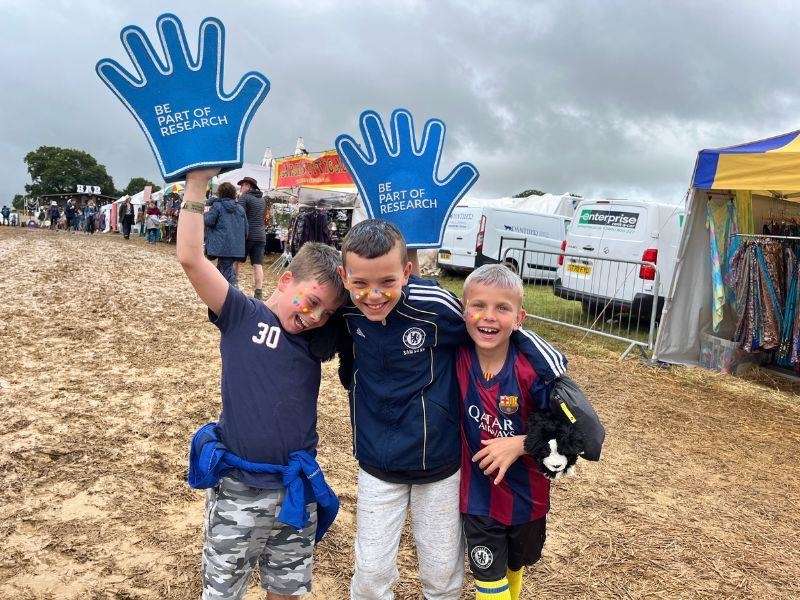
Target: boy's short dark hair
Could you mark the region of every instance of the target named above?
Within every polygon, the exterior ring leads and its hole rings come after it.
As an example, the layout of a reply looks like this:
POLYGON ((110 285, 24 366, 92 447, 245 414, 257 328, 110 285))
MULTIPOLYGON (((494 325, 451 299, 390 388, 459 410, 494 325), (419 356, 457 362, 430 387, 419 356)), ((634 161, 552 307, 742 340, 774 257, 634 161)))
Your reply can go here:
POLYGON ((219 198, 236 199, 236 187, 232 184, 228 182, 224 182, 219 185, 217 191, 217 195, 219 198))
POLYGON ((342 243, 342 262, 346 265, 346 257, 348 252, 352 252, 363 258, 371 259, 386 255, 398 244, 400 245, 401 257, 401 263, 404 267, 408 260, 408 254, 405 240, 399 229, 393 224, 387 221, 379 219, 368 219, 358 223, 349 230, 342 243))
POLYGON ((345 299, 346 291, 342 280, 337 269, 342 264, 339 252, 332 247, 325 244, 314 242, 306 242, 293 258, 287 270, 291 272, 295 281, 315 281, 320 284, 333 286, 337 297, 341 302, 345 299))

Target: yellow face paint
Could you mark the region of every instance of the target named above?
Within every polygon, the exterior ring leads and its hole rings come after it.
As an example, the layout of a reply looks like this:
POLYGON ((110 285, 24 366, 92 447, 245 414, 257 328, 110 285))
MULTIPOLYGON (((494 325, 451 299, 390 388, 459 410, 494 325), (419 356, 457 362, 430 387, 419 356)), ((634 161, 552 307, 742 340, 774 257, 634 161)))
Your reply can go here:
MULTIPOLYGON (((311 313, 319 319, 324 311, 322 308, 315 310, 309 305, 309 301, 307 297, 309 290, 305 288, 301 290, 298 290, 292 302, 302 313, 306 314, 311 313)), ((313 293, 325 290, 324 286, 319 286, 313 285, 310 291, 313 293)))
POLYGON ((468 303, 464 311, 464 319, 469 320, 476 321, 486 316, 486 310, 481 308, 475 307, 470 307, 468 303))

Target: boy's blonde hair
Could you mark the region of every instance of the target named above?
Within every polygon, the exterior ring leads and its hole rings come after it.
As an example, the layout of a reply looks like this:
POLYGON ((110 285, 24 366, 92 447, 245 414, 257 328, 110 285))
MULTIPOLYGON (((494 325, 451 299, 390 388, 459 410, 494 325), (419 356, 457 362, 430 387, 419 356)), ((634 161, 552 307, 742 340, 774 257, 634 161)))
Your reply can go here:
POLYGON ((500 264, 488 264, 480 267, 471 272, 464 281, 463 288, 462 297, 466 297, 467 291, 469 286, 474 283, 506 289, 516 290, 518 294, 520 307, 522 307, 524 294, 523 282, 519 276, 504 265, 500 264))
POLYGON ((294 281, 314 281, 320 284, 333 286, 339 301, 343 302, 346 296, 346 291, 342 280, 337 270, 341 264, 341 258, 339 252, 332 247, 325 244, 314 242, 306 242, 293 258, 287 270, 291 272, 294 281))

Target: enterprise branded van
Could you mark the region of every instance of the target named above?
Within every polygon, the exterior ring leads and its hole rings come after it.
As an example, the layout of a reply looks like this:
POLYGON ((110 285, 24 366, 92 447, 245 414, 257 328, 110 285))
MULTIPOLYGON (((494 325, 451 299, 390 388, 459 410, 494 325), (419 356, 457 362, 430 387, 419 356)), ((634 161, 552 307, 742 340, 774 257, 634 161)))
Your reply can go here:
POLYGON ((538 254, 536 250, 558 253, 571 218, 565 216, 530 212, 523 210, 506 208, 457 206, 451 214, 446 225, 442 247, 438 253, 438 264, 446 271, 468 272, 485 264, 504 262, 504 252, 509 247, 530 249, 535 252, 510 252, 505 263, 524 278, 552 280, 556 277, 558 256, 538 254))
POLYGON ((672 281, 685 213, 684 205, 678 205, 626 200, 585 200, 577 205, 574 218, 562 246, 564 253, 574 255, 562 257, 554 287, 555 296, 580 301, 588 313, 608 306, 613 310, 635 313, 646 319, 651 314, 655 272, 653 267, 611 261, 627 260, 655 263, 659 272, 658 311, 659 316, 672 281))

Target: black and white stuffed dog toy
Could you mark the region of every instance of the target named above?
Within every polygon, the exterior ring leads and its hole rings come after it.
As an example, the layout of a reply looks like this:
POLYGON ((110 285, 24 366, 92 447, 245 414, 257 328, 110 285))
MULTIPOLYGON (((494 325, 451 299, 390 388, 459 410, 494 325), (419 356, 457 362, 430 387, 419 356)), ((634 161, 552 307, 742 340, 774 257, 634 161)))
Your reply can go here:
POLYGON ((563 476, 575 474, 575 465, 583 447, 583 437, 578 429, 570 424, 568 420, 550 411, 546 410, 534 412, 528 419, 526 437, 524 444, 524 449, 533 459, 537 468, 542 474, 551 479, 557 479, 563 476))
POLYGON ((551 479, 557 479, 565 475, 573 475, 578 457, 594 461, 599 460, 605 433, 603 426, 589 401, 577 385, 569 377, 561 376, 555 382, 550 398, 548 408, 532 413, 526 424, 526 438, 524 442, 524 449, 533 459, 539 471, 545 476, 551 479))

